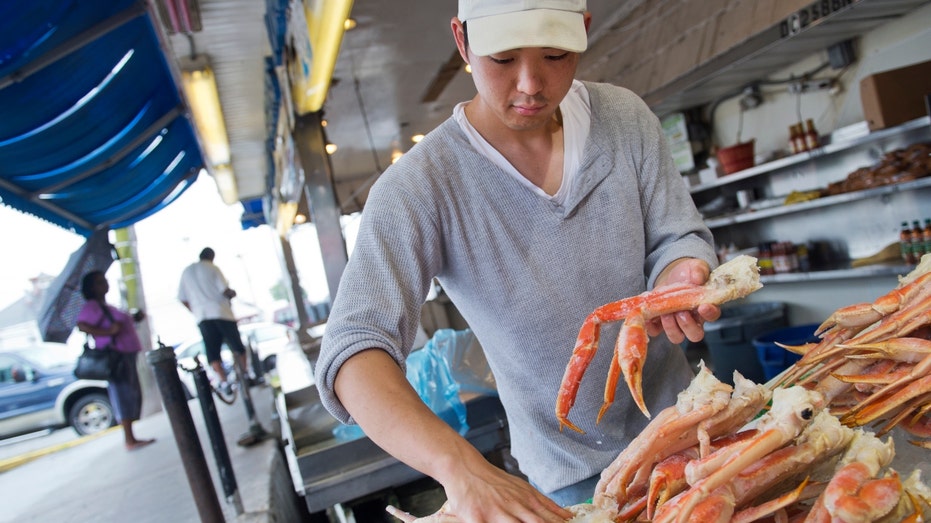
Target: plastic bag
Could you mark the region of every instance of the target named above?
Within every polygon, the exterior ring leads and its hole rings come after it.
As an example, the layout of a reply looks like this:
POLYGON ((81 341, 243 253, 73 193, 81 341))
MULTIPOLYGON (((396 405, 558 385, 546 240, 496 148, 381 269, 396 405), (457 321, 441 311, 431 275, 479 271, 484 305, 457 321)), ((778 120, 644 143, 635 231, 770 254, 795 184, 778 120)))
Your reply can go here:
POLYGON ((460 385, 461 391, 493 396, 497 396, 497 391, 495 379, 486 359, 481 346, 470 329, 455 331, 451 329, 441 329, 436 331, 433 338, 437 350, 443 357, 449 366, 453 379, 460 385))
POLYGON ((412 352, 408 358, 406 376, 408 380, 428 407, 449 425, 463 435, 468 431, 468 425, 466 419, 466 409, 459 396, 460 386, 452 376, 449 365, 438 349, 439 343, 443 343, 445 336, 438 331, 427 343, 422 349, 412 352))

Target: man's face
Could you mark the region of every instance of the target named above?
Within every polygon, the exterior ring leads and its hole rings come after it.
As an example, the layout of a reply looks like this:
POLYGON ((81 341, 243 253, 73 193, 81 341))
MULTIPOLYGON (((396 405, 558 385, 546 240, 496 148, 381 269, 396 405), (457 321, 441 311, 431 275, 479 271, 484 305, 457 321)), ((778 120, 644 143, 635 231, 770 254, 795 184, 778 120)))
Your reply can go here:
POLYGON ((523 48, 485 56, 477 56, 472 53, 468 54, 481 111, 484 117, 494 115, 502 124, 515 131, 530 130, 543 126, 552 118, 560 103, 570 88, 577 69, 580 54, 551 48, 523 48))

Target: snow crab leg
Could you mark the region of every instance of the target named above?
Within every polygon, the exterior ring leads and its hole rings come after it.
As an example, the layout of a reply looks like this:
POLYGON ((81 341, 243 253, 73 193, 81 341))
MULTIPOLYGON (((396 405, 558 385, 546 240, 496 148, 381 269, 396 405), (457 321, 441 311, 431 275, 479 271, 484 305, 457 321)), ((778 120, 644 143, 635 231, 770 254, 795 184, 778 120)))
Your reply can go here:
POLYGON ((761 288, 756 258, 742 255, 718 267, 710 274, 708 282, 703 285, 675 284, 663 287, 599 307, 587 317, 582 326, 572 355, 566 369, 558 395, 555 409, 560 428, 567 427, 581 433, 585 432, 567 419, 573 405, 584 373, 596 353, 599 341, 601 323, 625 321, 618 337, 604 393, 604 402, 598 417, 598 422, 614 400, 617 383, 622 372, 634 401, 646 416, 650 417, 642 392, 642 371, 646 356, 648 338, 645 327, 649 320, 673 312, 693 310, 703 303, 719 305, 728 301, 744 297, 761 288))

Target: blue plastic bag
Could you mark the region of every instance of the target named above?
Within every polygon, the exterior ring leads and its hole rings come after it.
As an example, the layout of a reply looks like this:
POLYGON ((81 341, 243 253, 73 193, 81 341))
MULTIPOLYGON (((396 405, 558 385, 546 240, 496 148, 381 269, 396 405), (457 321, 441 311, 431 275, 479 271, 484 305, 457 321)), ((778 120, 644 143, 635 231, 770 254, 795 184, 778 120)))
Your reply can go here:
POLYGON ((449 425, 463 435, 469 430, 466 418, 466 409, 459 396, 460 389, 459 385, 452 377, 449 365, 438 349, 438 341, 449 335, 441 330, 436 333, 422 349, 412 352, 408 358, 406 376, 408 380, 428 407, 449 425))
MULTIPOLYGON (((411 353, 407 360, 406 377, 420 397, 431 410, 453 428, 464 436, 469 429, 466 417, 466 409, 459 396, 460 385, 452 376, 449 361, 443 353, 451 354, 455 346, 471 342, 471 331, 456 331, 449 329, 440 329, 422 348, 411 353)), ((333 429, 333 435, 340 441, 349 441, 365 436, 359 425, 340 425, 333 429)))
POLYGON ((492 396, 498 396, 496 382, 481 346, 470 329, 457 331, 450 329, 440 329, 435 332, 433 339, 437 350, 447 362, 453 379, 459 384, 461 392, 468 392, 492 396))

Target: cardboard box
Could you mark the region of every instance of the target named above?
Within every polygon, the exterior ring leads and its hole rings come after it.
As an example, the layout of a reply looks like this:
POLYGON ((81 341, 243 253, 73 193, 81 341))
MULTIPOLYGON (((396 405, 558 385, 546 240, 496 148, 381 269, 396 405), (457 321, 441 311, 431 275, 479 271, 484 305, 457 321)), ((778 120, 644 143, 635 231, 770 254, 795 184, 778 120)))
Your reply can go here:
POLYGON ((925 96, 931 93, 931 60, 871 75, 862 79, 860 85, 861 100, 865 119, 871 131, 892 127, 926 115, 925 96))

